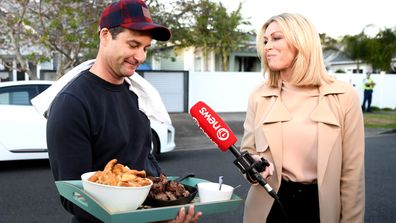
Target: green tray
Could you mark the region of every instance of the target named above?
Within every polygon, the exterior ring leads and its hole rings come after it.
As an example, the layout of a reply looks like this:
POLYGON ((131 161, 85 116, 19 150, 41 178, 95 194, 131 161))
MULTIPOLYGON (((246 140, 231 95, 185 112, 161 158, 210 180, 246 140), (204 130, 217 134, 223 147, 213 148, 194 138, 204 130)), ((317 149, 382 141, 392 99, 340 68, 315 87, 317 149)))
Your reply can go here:
MULTIPOLYGON (((191 204, 194 204, 196 211, 201 211, 205 215, 232 211, 238 207, 242 201, 242 199, 233 193, 231 200, 227 201, 204 203, 199 203, 199 194, 194 198, 190 204, 145 209, 139 209, 134 211, 111 213, 99 203, 90 195, 83 190, 82 182, 79 180, 74 180, 72 181, 56 181, 56 186, 60 195, 64 197, 89 213, 106 223, 116 223, 145 222, 149 222, 173 219, 175 218, 178 212, 181 207, 187 207, 191 204)), ((182 183, 193 186, 200 182, 207 182, 207 180, 191 177, 182 181, 182 183)), ((176 177, 168 177, 172 179, 176 177)))

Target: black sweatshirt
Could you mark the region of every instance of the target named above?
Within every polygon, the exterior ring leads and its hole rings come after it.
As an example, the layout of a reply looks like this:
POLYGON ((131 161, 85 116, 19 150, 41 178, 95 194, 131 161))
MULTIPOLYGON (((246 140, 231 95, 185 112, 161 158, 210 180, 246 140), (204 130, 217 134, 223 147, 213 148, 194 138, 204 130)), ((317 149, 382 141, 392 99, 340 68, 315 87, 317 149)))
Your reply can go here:
MULTIPOLYGON (((138 109, 138 97, 129 89, 129 85, 125 82, 120 85, 115 85, 105 81, 87 70, 82 72, 79 76, 65 87, 55 98, 48 113, 47 132, 47 143, 51 168, 56 181, 63 180, 79 180, 82 173, 93 171, 102 170, 109 160, 116 158, 120 163, 132 169, 145 170, 149 176, 159 176, 161 170, 155 158, 150 154, 151 146, 151 132, 150 123, 146 115, 138 109)), ((85 222, 96 221, 93 217, 62 197, 62 205, 77 218, 72 222, 85 222)))

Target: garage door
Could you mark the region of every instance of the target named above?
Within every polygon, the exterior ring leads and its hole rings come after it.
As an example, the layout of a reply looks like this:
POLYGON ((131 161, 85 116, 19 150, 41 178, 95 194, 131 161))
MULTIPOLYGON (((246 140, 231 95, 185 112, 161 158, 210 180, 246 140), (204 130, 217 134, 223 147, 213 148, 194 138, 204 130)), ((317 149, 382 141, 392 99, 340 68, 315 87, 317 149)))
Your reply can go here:
POLYGON ((188 71, 143 71, 145 72, 140 72, 144 78, 150 82, 159 92, 166 107, 169 112, 186 112, 188 108, 187 107, 187 102, 188 100, 187 95, 188 89, 187 90, 188 83, 187 79, 188 79, 188 71))

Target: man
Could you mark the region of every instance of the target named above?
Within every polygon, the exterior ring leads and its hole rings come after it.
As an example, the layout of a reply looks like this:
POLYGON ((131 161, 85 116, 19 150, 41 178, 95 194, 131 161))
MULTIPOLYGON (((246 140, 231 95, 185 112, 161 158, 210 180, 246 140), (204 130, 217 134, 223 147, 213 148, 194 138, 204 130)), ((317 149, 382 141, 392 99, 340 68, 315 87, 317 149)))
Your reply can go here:
POLYGON ((371 109, 371 105, 373 89, 374 88, 376 84, 371 78, 371 73, 368 72, 365 79, 363 80, 364 96, 362 107, 363 112, 372 112, 371 109), (367 108, 366 105, 366 101, 367 103, 367 108))
MULTIPOLYGON (((165 27, 152 22, 148 8, 142 0, 122 0, 108 6, 102 13, 99 23, 99 35, 100 41, 99 50, 95 61, 91 68, 83 71, 69 83, 62 90, 55 98, 48 112, 47 135, 47 142, 51 167, 55 180, 73 180, 80 179, 81 174, 92 171, 102 170, 108 161, 115 158, 120 163, 134 169, 146 171, 148 175, 159 176, 162 171, 154 157, 150 154, 151 144, 151 132, 150 123, 146 114, 139 109, 138 96, 130 90, 127 80, 144 61, 152 40, 168 41, 172 33, 165 27)), ((72 222, 101 222, 96 218, 65 199, 61 197, 62 205, 73 215, 72 222)), ((186 215, 183 207, 173 222, 197 222, 202 213, 195 213, 192 205, 186 215)))

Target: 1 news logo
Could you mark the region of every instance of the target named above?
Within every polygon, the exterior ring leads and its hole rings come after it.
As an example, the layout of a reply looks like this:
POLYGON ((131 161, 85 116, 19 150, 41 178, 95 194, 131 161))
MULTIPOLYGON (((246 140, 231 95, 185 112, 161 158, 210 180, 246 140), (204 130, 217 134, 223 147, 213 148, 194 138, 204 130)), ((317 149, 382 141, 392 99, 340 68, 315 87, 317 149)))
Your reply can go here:
POLYGON ((228 130, 224 128, 221 128, 217 130, 217 138, 222 141, 224 141, 228 139, 230 135, 228 130))

